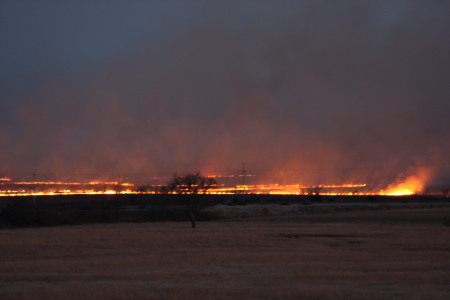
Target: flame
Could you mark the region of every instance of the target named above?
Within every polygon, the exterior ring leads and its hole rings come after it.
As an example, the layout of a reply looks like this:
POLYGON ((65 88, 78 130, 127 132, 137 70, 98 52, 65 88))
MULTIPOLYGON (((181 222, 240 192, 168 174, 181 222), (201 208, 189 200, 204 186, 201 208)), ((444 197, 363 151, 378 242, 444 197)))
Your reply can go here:
MULTIPOLYGON (((416 169, 409 172, 407 177, 402 176, 389 185, 384 189, 377 191, 370 190, 365 183, 331 184, 304 185, 298 184, 239 184, 233 183, 221 184, 211 187, 207 194, 259 194, 282 195, 311 195, 315 194, 326 195, 388 195, 392 196, 417 194, 423 191, 431 174, 430 170, 424 169, 416 169)), ((134 183, 118 181, 97 181, 77 182, 71 181, 67 182, 57 181, 15 181, 8 177, 2 177, 0 180, 0 196, 56 195, 89 194, 105 195, 118 194, 153 194, 161 192, 162 184, 149 184, 143 189, 134 183)), ((219 175, 215 174, 207 175, 210 178, 233 178, 237 181, 244 176, 257 176, 252 174, 225 174, 219 175)), ((155 177, 151 179, 161 179, 155 177)))
POLYGON ((14 184, 19 185, 111 185, 130 186, 134 186, 134 184, 130 183, 120 183, 115 181, 111 182, 92 181, 90 182, 85 183, 81 182, 70 182, 50 181, 34 181, 30 182, 14 182, 14 184))
POLYGON ((260 184, 258 185, 238 185, 230 187, 217 187, 214 191, 214 193, 223 194, 243 193, 260 194, 285 195, 303 195, 310 194, 310 189, 317 188, 334 191, 335 192, 323 191, 319 194, 326 195, 353 195, 358 194, 354 191, 352 192, 348 192, 348 189, 364 188, 367 184, 362 184, 322 185, 308 186, 297 184, 288 185, 272 184, 260 184))
POLYGON ((253 177, 257 175, 251 174, 237 174, 239 175, 231 174, 220 175, 216 175, 212 174, 214 175, 206 175, 207 178, 228 178, 245 177, 253 177))
POLYGON ((79 182, 46 181, 12 181, 8 178, 10 180, 0 180, 0 196, 26 196, 49 195, 65 195, 88 194, 116 194, 139 193, 135 191, 135 184, 131 183, 114 181, 101 181, 79 182))
MULTIPOLYGON (((157 194, 161 187, 159 184, 149 185, 150 188, 146 191, 139 191, 139 187, 132 183, 111 181, 104 182, 100 181, 80 182, 40 181, 33 182, 20 181, 14 182, 0 182, 0 196, 18 196, 41 195, 60 195, 83 194, 157 194)), ((312 189, 319 189, 321 195, 360 195, 365 194, 355 192, 356 189, 366 187, 366 184, 344 184, 318 185, 310 186, 297 184, 285 185, 278 184, 232 185, 226 185, 222 184, 211 187, 207 194, 240 194, 244 193, 251 194, 293 195, 303 195, 312 194, 312 189)), ((220 177, 216 175, 211 175, 207 177, 211 177, 220 177)))
POLYGON ((406 177, 404 180, 400 179, 396 180, 397 181, 390 185, 385 189, 380 191, 379 194, 382 195, 396 196, 405 195, 411 195, 419 193, 423 191, 430 176, 431 172, 429 169, 422 168, 412 171, 413 174, 406 177))

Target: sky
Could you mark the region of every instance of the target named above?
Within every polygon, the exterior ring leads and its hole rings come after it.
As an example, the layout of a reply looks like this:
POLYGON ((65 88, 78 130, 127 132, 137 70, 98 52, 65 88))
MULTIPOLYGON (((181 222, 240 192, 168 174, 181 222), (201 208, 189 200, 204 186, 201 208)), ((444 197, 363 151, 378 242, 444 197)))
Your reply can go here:
POLYGON ((29 176, 33 173, 66 176, 123 176, 143 178, 182 171, 222 172, 240 172, 243 163, 257 180, 311 183, 357 181, 383 186, 394 180, 423 172, 430 183, 445 184, 450 182, 450 33, 450 1, 441 0, 381 0, 377 1, 285 0, 202 1, 198 0, 132 1, 4 1, 0 2, 0 175, 29 176))

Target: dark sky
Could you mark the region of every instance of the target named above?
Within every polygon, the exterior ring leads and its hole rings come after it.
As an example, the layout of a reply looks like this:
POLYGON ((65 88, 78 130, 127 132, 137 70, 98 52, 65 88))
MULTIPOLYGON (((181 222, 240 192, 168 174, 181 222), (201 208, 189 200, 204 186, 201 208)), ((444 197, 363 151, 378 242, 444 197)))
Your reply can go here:
POLYGON ((249 169, 266 170, 267 177, 292 178, 309 182, 358 180, 384 183, 398 176, 406 176, 423 167, 431 168, 429 181, 449 182, 450 148, 450 2, 445 0, 327 1, 264 1, 169 1, 5 1, 0 2, 0 171, 4 173, 27 174, 33 172, 63 174, 157 174, 195 170, 210 172, 239 170, 244 161, 249 169))

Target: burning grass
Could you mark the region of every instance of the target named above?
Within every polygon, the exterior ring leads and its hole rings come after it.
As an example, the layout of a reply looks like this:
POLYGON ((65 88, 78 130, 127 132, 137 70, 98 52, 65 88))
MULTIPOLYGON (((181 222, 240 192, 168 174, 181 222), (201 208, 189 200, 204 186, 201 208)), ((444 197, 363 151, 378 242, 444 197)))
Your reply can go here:
POLYGON ((450 295, 448 280, 450 276, 450 228, 447 223, 450 213, 448 208, 436 209, 373 211, 266 217, 204 222, 194 231, 184 224, 171 222, 104 224, 9 230, 0 230, 0 298, 5 299, 253 299, 448 299, 450 295))

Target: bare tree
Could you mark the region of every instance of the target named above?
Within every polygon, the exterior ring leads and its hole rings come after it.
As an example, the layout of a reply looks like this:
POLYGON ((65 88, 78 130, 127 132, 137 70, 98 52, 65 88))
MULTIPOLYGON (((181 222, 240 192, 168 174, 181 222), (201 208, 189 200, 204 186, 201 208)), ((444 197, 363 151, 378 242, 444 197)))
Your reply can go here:
POLYGON ((198 173, 194 173, 174 174, 172 179, 167 186, 168 192, 183 195, 182 200, 182 205, 186 211, 189 217, 191 222, 192 228, 196 228, 196 219, 199 213, 203 206, 202 199, 202 195, 207 194, 211 187, 218 185, 215 179, 206 177, 197 172, 198 173))

